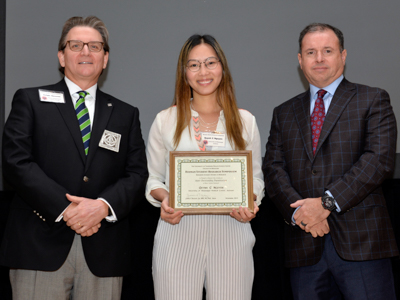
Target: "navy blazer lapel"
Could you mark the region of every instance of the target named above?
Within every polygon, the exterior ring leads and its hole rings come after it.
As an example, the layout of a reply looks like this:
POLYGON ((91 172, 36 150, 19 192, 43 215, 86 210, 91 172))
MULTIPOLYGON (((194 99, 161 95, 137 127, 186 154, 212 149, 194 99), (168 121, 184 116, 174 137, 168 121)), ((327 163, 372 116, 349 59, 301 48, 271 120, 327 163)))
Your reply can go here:
POLYGON ((298 98, 293 104, 294 114, 299 127, 300 132, 306 152, 310 160, 314 160, 314 156, 312 151, 311 132, 310 109, 310 89, 308 91, 298 96, 298 98))
POLYGON ((65 103, 55 103, 55 104, 59 111, 65 123, 73 138, 76 147, 79 152, 83 162, 85 162, 86 158, 83 145, 82 136, 79 127, 79 125, 74 107, 69 91, 64 79, 58 83, 54 86, 54 90, 61 91, 65 94, 64 95, 65 103))
POLYGON ((111 100, 107 98, 106 94, 97 89, 96 96, 96 100, 94 117, 89 148, 89 151, 85 168, 87 170, 95 154, 95 153, 99 146, 100 140, 108 123, 110 117, 113 110, 113 106, 111 100))
POLYGON ((327 138, 333 129, 335 125, 338 121, 343 112, 352 98, 356 93, 355 89, 355 85, 349 82, 344 78, 336 90, 326 115, 317 146, 316 153, 318 152, 321 146, 327 138))

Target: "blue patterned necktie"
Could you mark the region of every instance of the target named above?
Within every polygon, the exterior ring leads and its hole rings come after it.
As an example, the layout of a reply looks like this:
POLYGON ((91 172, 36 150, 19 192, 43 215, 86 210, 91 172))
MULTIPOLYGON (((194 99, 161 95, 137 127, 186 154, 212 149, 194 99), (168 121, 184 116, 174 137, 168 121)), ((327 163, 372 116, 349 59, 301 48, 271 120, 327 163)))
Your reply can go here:
POLYGON ((85 104, 85 97, 90 94, 85 91, 79 91, 78 94, 79 94, 79 98, 76 103, 75 105, 75 109, 79 123, 82 136, 82 140, 84 145, 85 154, 87 155, 88 154, 91 131, 90 120, 88 110, 85 104))

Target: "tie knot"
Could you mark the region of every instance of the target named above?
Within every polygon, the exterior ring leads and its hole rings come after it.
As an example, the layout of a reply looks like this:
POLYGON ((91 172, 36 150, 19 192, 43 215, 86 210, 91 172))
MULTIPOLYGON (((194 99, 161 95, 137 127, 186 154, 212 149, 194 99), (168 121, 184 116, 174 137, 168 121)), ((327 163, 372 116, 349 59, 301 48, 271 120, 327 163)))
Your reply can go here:
POLYGON ((81 98, 85 99, 85 98, 89 93, 85 91, 79 91, 78 93, 80 97, 81 98))
POLYGON ((321 98, 322 99, 327 92, 328 91, 326 91, 322 89, 321 89, 317 92, 318 98, 321 98))

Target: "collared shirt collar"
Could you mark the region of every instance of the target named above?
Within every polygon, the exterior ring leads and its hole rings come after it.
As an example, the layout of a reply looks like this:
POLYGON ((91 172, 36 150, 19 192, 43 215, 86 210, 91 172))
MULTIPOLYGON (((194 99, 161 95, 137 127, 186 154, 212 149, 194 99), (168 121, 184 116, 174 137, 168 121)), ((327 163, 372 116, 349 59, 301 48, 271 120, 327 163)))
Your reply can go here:
MULTIPOLYGON (((89 93, 85 98, 85 104, 87 108, 89 113, 89 117, 92 123, 93 123, 95 112, 96 93, 97 89, 97 83, 85 91, 89 93)), ((82 90, 80 87, 66 77, 64 77, 67 86, 70 94, 71 96, 72 103, 74 107, 76 103, 79 98, 79 96, 78 92, 82 90)), ((93 126, 92 124, 92 128, 93 130, 93 126)))
MULTIPOLYGON (((336 80, 326 87, 322 88, 322 89, 326 91, 332 96, 333 96, 337 88, 343 79, 344 78, 343 74, 336 79, 336 80)), ((310 85, 310 89, 311 99, 316 99, 316 94, 321 89, 311 84, 310 85)))
MULTIPOLYGON (((80 97, 76 98, 77 93, 82 90, 80 87, 70 80, 65 76, 64 78, 72 99, 75 99, 74 103, 78 98, 80 97)), ((95 100, 96 99, 97 83, 88 89, 86 89, 86 93, 87 91, 91 97, 95 100)))

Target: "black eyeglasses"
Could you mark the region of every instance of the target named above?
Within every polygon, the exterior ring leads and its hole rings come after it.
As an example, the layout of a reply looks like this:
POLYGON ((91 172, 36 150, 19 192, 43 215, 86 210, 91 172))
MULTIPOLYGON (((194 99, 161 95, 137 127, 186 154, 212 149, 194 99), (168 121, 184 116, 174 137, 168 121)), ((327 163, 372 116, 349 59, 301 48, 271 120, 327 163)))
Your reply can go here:
POLYGON ((216 68, 220 60, 215 57, 210 57, 205 60, 206 61, 201 62, 197 60, 189 60, 186 65, 186 66, 190 71, 195 72, 199 71, 202 63, 203 65, 203 62, 207 69, 208 69, 212 70, 216 68))
MULTIPOLYGON (((103 48, 104 43, 95 41, 86 43, 83 42, 78 40, 70 40, 65 43, 68 44, 71 51, 78 52, 82 50, 85 45, 87 45, 90 52, 100 52, 103 48)), ((64 48, 65 49, 66 45, 64 48)))

